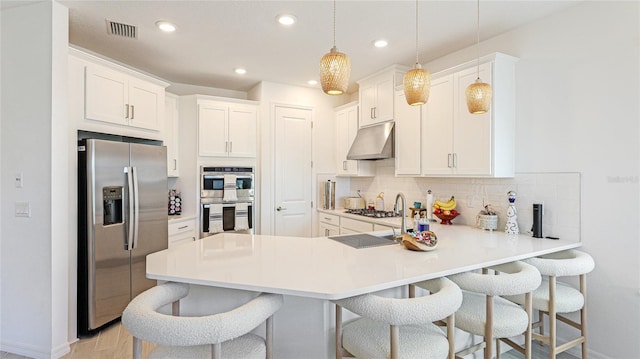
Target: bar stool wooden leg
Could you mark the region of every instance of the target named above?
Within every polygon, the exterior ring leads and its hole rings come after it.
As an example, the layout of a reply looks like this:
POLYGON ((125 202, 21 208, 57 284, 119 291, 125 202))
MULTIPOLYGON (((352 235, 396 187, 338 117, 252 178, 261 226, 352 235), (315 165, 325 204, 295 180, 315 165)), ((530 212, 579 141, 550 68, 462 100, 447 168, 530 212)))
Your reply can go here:
POLYGON ((527 312, 528 320, 528 325, 525 334, 525 340, 524 344, 525 348, 525 359, 531 359, 532 355, 532 317, 533 313, 532 306, 532 293, 525 293, 525 311, 527 312))
MULTIPOLYGON (((539 331, 539 333, 542 337, 544 334, 544 313, 542 310, 538 310, 539 331)), ((539 340, 539 345, 543 346, 544 344, 544 342, 540 341, 539 340)))
POLYGON ((486 298, 486 311, 485 336, 485 340, 484 359, 492 359, 493 357, 492 353, 493 341, 493 296, 487 295, 486 298))
POLYGON ((548 313, 549 321, 549 334, 550 358, 552 359, 556 358, 557 353, 556 352, 556 330, 557 325, 555 303, 556 280, 556 276, 549 276, 549 309, 548 313))
POLYGON ((588 359, 587 340, 587 305, 586 300, 587 296, 586 279, 586 274, 579 275, 580 285, 580 291, 584 298, 584 303, 583 307, 580 312, 581 320, 580 326, 581 328, 580 332, 583 338, 582 347, 582 359, 588 359))

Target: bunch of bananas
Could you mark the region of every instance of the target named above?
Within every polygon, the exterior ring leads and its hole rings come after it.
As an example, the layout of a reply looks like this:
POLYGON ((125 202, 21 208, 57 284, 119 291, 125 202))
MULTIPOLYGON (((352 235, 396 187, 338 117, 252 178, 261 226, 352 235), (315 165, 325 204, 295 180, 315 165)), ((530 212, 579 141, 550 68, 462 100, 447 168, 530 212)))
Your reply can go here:
POLYGON ((454 196, 450 196, 452 197, 447 202, 443 202, 439 200, 435 201, 433 206, 434 210, 438 209, 442 211, 451 211, 455 209, 457 204, 454 196))

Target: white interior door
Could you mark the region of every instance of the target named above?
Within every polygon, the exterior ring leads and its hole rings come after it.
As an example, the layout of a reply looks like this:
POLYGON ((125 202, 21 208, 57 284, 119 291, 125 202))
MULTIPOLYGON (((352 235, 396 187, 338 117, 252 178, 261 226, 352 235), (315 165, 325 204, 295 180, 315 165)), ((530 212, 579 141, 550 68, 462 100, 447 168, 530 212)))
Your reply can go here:
POLYGON ((275 212, 275 235, 310 237, 312 232, 311 209, 312 180, 311 171, 312 150, 311 121, 311 110, 305 109, 276 106, 275 111, 276 122, 275 127, 275 212))

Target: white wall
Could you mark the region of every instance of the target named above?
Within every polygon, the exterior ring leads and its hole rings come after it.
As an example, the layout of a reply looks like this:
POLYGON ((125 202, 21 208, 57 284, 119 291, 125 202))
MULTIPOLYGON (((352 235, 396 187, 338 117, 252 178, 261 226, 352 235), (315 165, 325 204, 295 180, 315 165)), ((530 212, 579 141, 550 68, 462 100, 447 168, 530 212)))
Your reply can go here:
MULTIPOLYGON (((580 172, 582 176, 581 208, 583 249, 595 257, 596 270, 588 276, 589 334, 589 350, 611 358, 640 358, 640 305, 639 190, 639 101, 640 59, 638 47, 640 10, 638 2, 601 1, 584 3, 481 43, 482 54, 499 51, 521 58, 516 67, 517 91, 516 146, 516 172, 580 172)), ((475 48, 468 48, 427 64, 426 68, 434 72, 475 57, 475 48)))
POLYGON ((0 344, 3 350, 40 358, 58 357, 70 350, 67 341, 68 311, 67 302, 68 276, 67 253, 69 237, 66 210, 59 210, 66 207, 68 171, 66 126, 67 120, 66 82, 67 78, 68 16, 67 9, 54 2, 39 2, 3 9, 1 14, 2 78, 2 131, 1 150, 2 180, 1 285, 2 291, 0 344), (31 218, 14 217, 14 202, 30 202, 31 218), (13 175, 22 172, 24 188, 14 188, 13 175))

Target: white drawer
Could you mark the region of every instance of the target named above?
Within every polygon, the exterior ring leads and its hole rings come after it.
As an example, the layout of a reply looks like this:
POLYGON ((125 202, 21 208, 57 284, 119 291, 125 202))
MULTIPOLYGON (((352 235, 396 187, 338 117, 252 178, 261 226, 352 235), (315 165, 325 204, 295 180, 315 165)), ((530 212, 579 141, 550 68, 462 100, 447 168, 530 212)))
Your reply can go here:
POLYGON ((189 219, 185 220, 173 220, 169 222, 168 227, 168 235, 171 236, 181 234, 187 232, 193 232, 196 228, 196 224, 195 219, 189 219))
POLYGON ((393 227, 384 225, 376 224, 374 224, 374 231, 381 231, 388 230, 392 230, 393 227))
POLYGON ((341 234, 342 234, 344 229, 345 229, 357 232, 369 232, 373 231, 373 224, 368 222, 361 221, 343 217, 340 222, 341 234))
POLYGON ((339 225, 340 223, 340 218, 338 215, 334 215, 325 213, 319 213, 319 222, 334 225, 339 225))

